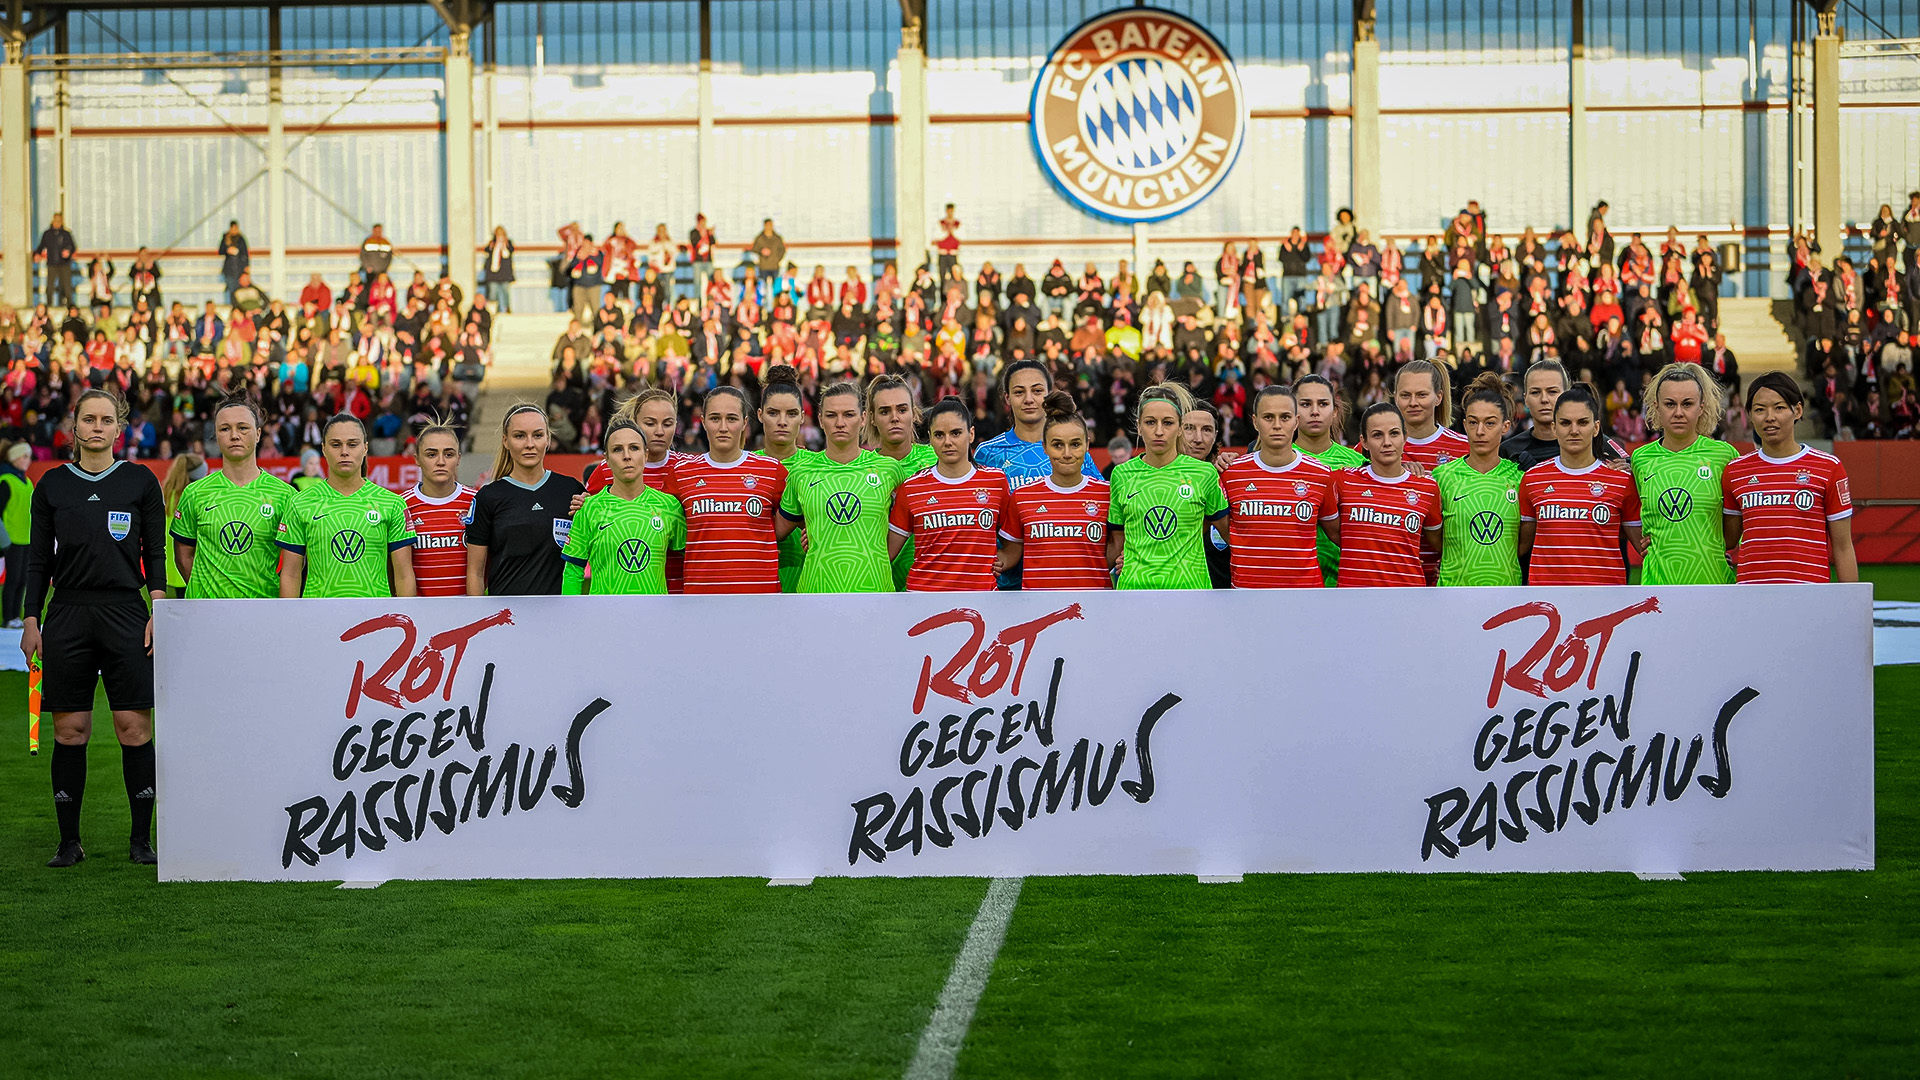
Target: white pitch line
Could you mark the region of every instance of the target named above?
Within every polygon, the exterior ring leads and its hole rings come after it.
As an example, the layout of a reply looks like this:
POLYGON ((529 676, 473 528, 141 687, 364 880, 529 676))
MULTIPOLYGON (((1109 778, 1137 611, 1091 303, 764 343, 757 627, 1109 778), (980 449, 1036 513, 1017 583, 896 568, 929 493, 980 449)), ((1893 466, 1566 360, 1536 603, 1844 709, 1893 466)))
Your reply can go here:
POLYGON ((993 878, 949 975, 938 1002, 923 1031, 915 1056, 905 1072, 906 1080, 947 1080, 951 1077, 978 1002, 985 988, 1024 881, 1019 878, 993 878))

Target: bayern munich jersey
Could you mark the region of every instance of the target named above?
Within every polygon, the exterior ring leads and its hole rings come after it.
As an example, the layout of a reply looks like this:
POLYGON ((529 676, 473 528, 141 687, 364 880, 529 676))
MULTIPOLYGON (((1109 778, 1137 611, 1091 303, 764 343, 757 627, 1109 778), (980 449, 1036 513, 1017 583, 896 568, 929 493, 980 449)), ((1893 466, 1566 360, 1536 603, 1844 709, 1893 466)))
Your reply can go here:
POLYGON ((1339 502, 1333 470, 1316 459, 1299 453, 1284 467, 1267 466, 1257 451, 1237 459, 1221 476, 1229 511, 1229 554, 1234 588, 1323 587, 1324 581, 1318 564, 1317 541, 1319 523, 1338 518, 1339 502))
POLYGON ((1406 439, 1403 458, 1406 462, 1419 464, 1430 471, 1439 465, 1448 461, 1469 456, 1471 446, 1465 436, 1441 425, 1433 434, 1422 439, 1416 439, 1410 436, 1406 439))
POLYGON ((996 469, 974 467, 964 478, 950 479, 933 467, 919 472, 900 485, 894 493, 889 522, 892 531, 912 539, 916 553, 906 581, 907 592, 993 591, 997 585, 994 570, 998 531, 1008 497, 1007 477, 996 469))
POLYGON ((774 535, 775 514, 786 483, 786 469, 779 461, 746 453, 731 463, 721 464, 706 455, 682 455, 670 462, 672 485, 684 511, 686 526, 686 546, 683 567, 685 593, 779 593, 779 546, 774 535))
MULTIPOLYGON (((973 458, 976 465, 1000 470, 1006 477, 1009 488, 1015 490, 1041 481, 1053 475, 1053 464, 1042 443, 1027 441, 1018 437, 1014 430, 1009 430, 980 444, 974 449, 973 458)), ((1100 480, 1101 475, 1089 452, 1083 462, 1082 471, 1084 477, 1100 480)))
POLYGON ((1079 484, 1069 489, 1056 486, 1048 475, 1011 491, 1001 528, 1002 538, 1023 544, 1021 588, 1031 590, 1106 589, 1111 585, 1106 549, 1109 484, 1093 475, 1083 475, 1079 484))
POLYGON ((1741 537, 1736 556, 1737 581, 1745 583, 1829 582, 1829 522, 1850 517, 1853 512, 1847 475, 1841 462, 1834 456, 1804 445, 1798 453, 1784 459, 1771 459, 1758 450, 1737 458, 1722 472, 1723 513, 1741 517, 1741 537))
POLYGON ((1521 521, 1535 523, 1527 580, 1533 585, 1625 585, 1626 569, 1620 546, 1622 528, 1639 524, 1641 512, 1637 488, 1630 473, 1595 461, 1580 470, 1567 468, 1557 457, 1528 469, 1521 483, 1519 501, 1521 521))
POLYGON ((1420 555, 1425 533, 1442 525, 1437 483, 1429 476, 1416 477, 1407 472, 1390 479, 1383 479, 1370 467, 1339 471, 1335 473, 1339 518, 1339 587, 1426 586, 1420 555))
POLYGON ((458 485, 450 495, 438 500, 426 496, 417 484, 404 495, 409 524, 416 535, 412 560, 418 595, 423 597, 466 596, 466 574, 465 519, 476 493, 474 488, 458 485))
MULTIPOLYGON (((672 470, 678 462, 692 455, 670 450, 662 462, 647 461, 644 472, 647 485, 673 495, 679 495, 672 485, 672 470)), ((668 551, 665 566, 669 594, 681 594, 684 588, 684 552, 676 549, 668 551)), ((612 478, 610 467, 603 460, 591 469, 585 480, 586 494, 592 495, 611 486, 612 478)))

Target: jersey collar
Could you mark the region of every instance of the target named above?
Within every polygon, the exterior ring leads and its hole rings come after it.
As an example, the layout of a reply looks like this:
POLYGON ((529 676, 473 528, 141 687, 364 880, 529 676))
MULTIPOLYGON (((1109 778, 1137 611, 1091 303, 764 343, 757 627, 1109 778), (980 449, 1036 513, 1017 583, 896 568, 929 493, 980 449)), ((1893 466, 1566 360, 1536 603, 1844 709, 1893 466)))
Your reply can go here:
POLYGON ((1768 456, 1764 451, 1756 448, 1756 454, 1761 460, 1770 464, 1780 465, 1792 463, 1807 455, 1811 448, 1803 443, 1798 452, 1784 458, 1776 458, 1768 456))
POLYGON ((1362 471, 1372 479, 1381 483, 1392 485, 1396 485, 1407 481, 1412 475, 1411 471, 1405 471, 1397 477, 1390 478, 1379 476, 1370 462, 1362 471))
POLYGON ((1065 495, 1073 494, 1085 489, 1092 480, 1083 474, 1079 483, 1071 488, 1062 488, 1055 484, 1050 475, 1042 481, 1048 489, 1058 494, 1065 495))
POLYGON ((956 479, 951 479, 941 474, 936 466, 928 470, 938 482, 951 486, 962 485, 972 480, 979 470, 975 467, 970 467, 965 475, 956 479))
POLYGON ((76 462, 68 462, 66 467, 76 475, 88 481, 96 482, 103 479, 112 473, 125 462, 116 459, 108 468, 96 474, 87 472, 79 467, 76 462))
POLYGON ((1597 454, 1595 460, 1585 467, 1577 469, 1571 468, 1565 465, 1563 459, 1557 457, 1552 460, 1558 470, 1568 475, 1579 476, 1588 474, 1601 467, 1601 462, 1597 454))
POLYGON ((535 485, 530 485, 518 480, 511 475, 501 478, 510 484, 530 492, 540 490, 552 476, 551 471, 543 471, 540 483, 535 485))
POLYGON ((442 498, 436 498, 425 495, 420 486, 417 484, 407 493, 425 504, 436 506, 447 505, 471 493, 462 485, 456 484, 455 489, 448 495, 442 498))

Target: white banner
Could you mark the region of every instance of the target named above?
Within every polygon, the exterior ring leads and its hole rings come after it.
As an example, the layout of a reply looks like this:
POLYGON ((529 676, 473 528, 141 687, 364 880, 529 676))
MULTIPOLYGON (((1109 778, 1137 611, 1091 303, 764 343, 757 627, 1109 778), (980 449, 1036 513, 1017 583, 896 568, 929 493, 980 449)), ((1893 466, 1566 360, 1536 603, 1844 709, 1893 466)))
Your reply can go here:
POLYGON ((1870 869, 1874 863, 1870 587, 1862 585, 1246 592, 239 601, 163 601, 158 607, 160 873, 164 880, 707 876, 1142 874, 1357 871, 1634 871, 1870 869))

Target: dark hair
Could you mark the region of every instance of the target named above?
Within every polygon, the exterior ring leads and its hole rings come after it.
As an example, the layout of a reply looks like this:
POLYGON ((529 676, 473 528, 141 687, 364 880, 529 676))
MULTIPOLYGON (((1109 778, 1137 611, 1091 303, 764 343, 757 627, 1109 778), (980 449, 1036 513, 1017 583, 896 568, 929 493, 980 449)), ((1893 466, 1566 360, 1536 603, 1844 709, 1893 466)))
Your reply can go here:
POLYGON ((617 432, 623 430, 630 430, 636 433, 641 439, 643 450, 647 447, 648 441, 646 434, 632 416, 615 418, 606 428, 602 437, 604 446, 610 446, 612 436, 617 432))
POLYGON ((927 430, 930 434, 933 421, 943 415, 956 415, 968 430, 975 429, 975 420, 970 409, 966 407, 958 397, 945 397, 926 413, 924 418, 927 430))
POLYGON ((723 394, 734 396, 739 402, 744 414, 751 414, 754 407, 746 391, 741 388, 728 384, 716 386, 705 395, 702 405, 703 410, 712 403, 715 397, 723 394))
POLYGON ((1464 389, 1461 401, 1461 410, 1464 415, 1467 406, 1474 403, 1485 403, 1494 405, 1500 409, 1503 419, 1511 419, 1515 406, 1515 398, 1505 378, 1497 372, 1488 371, 1480 374, 1464 389))
POLYGON ((1585 383, 1576 382, 1561 393, 1553 405, 1556 418, 1560 409, 1569 403, 1583 405, 1588 408, 1592 416, 1598 419, 1603 415, 1599 397, 1592 388, 1585 383))
POLYGON ((364 442, 368 441, 370 436, 367 426, 363 420, 349 412, 337 412, 329 417, 322 426, 321 431, 323 441, 333 426, 344 424, 352 424, 360 430, 364 442))
POLYGON ((1275 382, 1262 387, 1254 396, 1252 403, 1253 410, 1257 413, 1260 405, 1267 396, 1285 396, 1297 406, 1297 394, 1294 386, 1290 386, 1282 383, 1275 382))
POLYGON ((1311 385, 1325 386, 1335 407, 1335 417, 1329 429, 1336 433, 1343 431, 1351 409, 1351 401, 1333 381, 1320 374, 1308 374, 1300 377, 1292 385, 1296 402, 1301 388, 1311 385))
POLYGON ((1080 413, 1072 396, 1067 391, 1055 389, 1048 391, 1043 400, 1043 407, 1045 414, 1042 431, 1043 440, 1055 424, 1076 424, 1081 427, 1084 435, 1090 435, 1087 423, 1080 413))
POLYGON ((1388 401, 1383 401, 1368 406, 1362 413, 1360 419, 1360 429, 1364 438, 1369 421, 1377 415, 1391 415, 1400 422, 1404 431, 1405 422, 1404 415, 1395 403, 1388 401))
POLYGON ((1012 377, 1016 374, 1027 370, 1037 371, 1042 374, 1047 391, 1052 391, 1054 383, 1052 374, 1047 365, 1033 359, 1022 359, 1006 365, 998 378, 998 389, 1003 398, 1009 394, 1012 377))
POLYGON ((219 413, 229 408, 241 408, 246 410, 252 415, 257 428, 264 429, 266 422, 264 412, 253 398, 244 394, 234 394, 223 399, 215 405, 209 414, 210 419, 217 419, 219 413))
POLYGON ((762 385, 761 400, 763 408, 769 398, 777 394, 789 394, 804 401, 804 396, 799 385, 799 372, 789 364, 772 365, 766 369, 762 385))
POLYGON ((1774 390, 1790 408, 1800 406, 1804 404, 1804 394, 1798 383, 1792 376, 1780 371, 1770 371, 1757 376, 1749 383, 1746 396, 1746 402, 1748 410, 1752 409, 1756 393, 1761 389, 1774 390))

